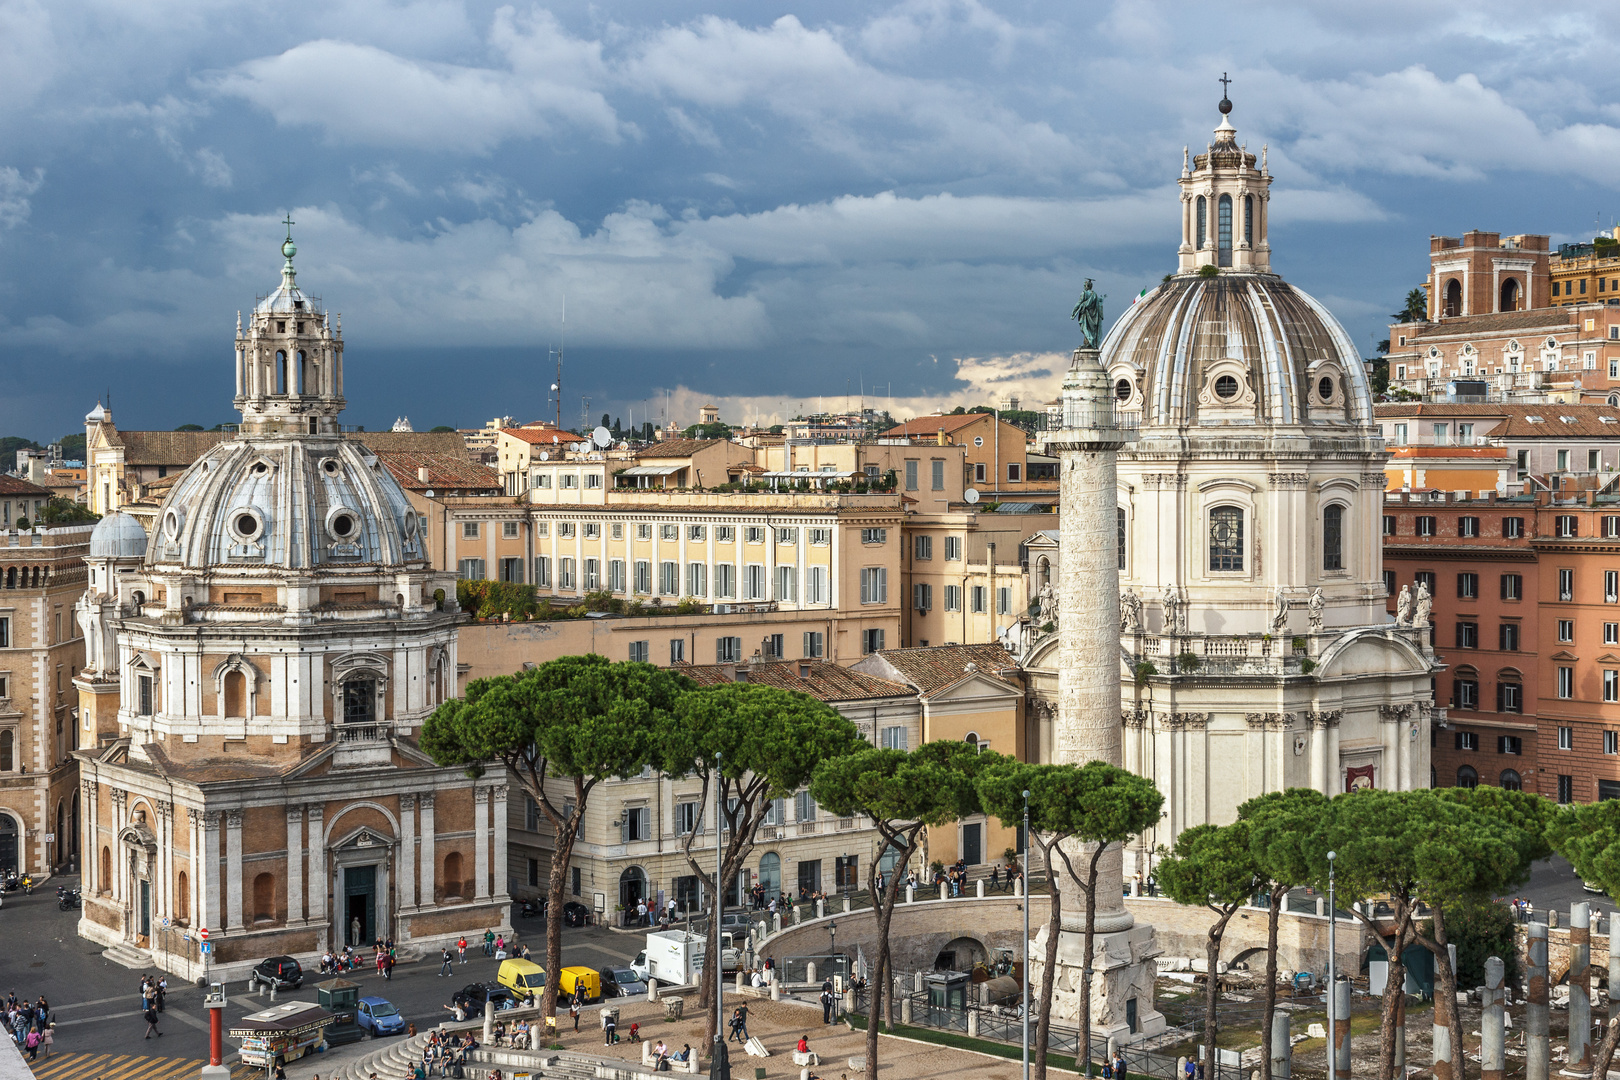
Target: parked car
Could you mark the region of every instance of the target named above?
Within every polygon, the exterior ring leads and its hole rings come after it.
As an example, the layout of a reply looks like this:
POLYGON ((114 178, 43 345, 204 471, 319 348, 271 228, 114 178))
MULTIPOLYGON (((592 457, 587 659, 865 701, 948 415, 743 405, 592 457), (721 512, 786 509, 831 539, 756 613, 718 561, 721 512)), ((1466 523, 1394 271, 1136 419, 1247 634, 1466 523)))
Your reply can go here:
POLYGON ((583 926, 588 924, 591 916, 590 908, 576 901, 569 901, 563 906, 562 920, 565 926, 583 926))
POLYGON ((600 982, 603 997, 645 997, 647 989, 644 979, 632 968, 620 968, 618 969, 601 969, 600 974, 600 982))
POLYGON ((601 1000, 603 992, 597 970, 579 966, 564 967, 559 973, 558 988, 559 994, 572 998, 583 990, 584 1002, 593 1003, 601 1000))
POLYGON ((497 984, 510 990, 515 997, 526 1000, 536 997, 543 991, 546 983, 546 974, 542 967, 530 961, 518 958, 503 960, 498 967, 497 984))
POLYGON ((248 980, 248 988, 250 992, 260 987, 273 988, 277 990, 296 989, 302 985, 303 973, 299 962, 291 956, 282 955, 268 958, 262 961, 251 970, 248 980))
POLYGON ((384 998, 372 996, 359 998, 356 1016, 356 1025, 376 1036, 404 1033, 406 1027, 405 1020, 395 1007, 384 998))
POLYGON ((453 995, 451 1003, 469 1015, 482 1015, 486 1000, 494 1001, 497 1010, 509 1008, 513 1005, 511 995, 507 988, 494 983, 474 983, 466 986, 453 995))
POLYGON ((1591 894, 1602 895, 1604 891, 1603 887, 1599 884, 1595 882, 1583 879, 1581 884, 1584 891, 1591 894))

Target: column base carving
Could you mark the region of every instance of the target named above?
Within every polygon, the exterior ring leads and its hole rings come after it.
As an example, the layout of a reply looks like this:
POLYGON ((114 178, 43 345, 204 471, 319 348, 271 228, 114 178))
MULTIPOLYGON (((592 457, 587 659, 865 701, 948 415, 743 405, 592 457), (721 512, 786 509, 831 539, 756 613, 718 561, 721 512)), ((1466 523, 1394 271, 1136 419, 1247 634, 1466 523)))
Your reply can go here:
MULTIPOLYGON (((1123 1044, 1130 1036, 1127 1001, 1136 1001, 1136 1032, 1140 1035, 1155 1035, 1167 1029, 1166 1019, 1155 1007, 1156 957, 1161 954, 1152 925, 1136 924, 1121 932, 1095 933, 1091 983, 1091 1024, 1094 1042, 1116 1037, 1123 1044)), ((1051 1014, 1055 1023, 1072 1027, 1079 1025, 1081 995, 1085 988, 1084 934, 1060 930, 1051 1014)), ((1045 959, 1049 928, 1042 927, 1031 946, 1031 981, 1032 1001, 1045 975, 1045 959)))

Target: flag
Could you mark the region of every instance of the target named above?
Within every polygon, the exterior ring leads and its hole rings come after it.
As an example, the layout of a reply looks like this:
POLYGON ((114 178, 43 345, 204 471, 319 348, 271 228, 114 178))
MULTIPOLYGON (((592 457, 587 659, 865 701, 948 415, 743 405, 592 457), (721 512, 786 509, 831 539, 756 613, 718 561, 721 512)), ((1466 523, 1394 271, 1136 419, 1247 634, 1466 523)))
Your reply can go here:
POLYGON ((1138 295, 1137 297, 1133 298, 1132 305, 1134 306, 1135 303, 1146 296, 1148 291, 1145 287, 1138 295))

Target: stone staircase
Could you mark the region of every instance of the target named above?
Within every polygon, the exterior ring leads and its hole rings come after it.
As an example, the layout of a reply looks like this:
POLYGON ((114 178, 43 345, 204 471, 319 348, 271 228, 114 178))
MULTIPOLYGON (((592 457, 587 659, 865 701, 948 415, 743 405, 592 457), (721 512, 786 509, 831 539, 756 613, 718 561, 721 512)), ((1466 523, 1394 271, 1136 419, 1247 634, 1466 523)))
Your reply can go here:
POLYGON ((121 966, 134 970, 153 970, 154 959, 151 952, 139 949, 130 944, 121 942, 103 950, 102 956, 121 966))
MULTIPOLYGON (((519 1072, 528 1072, 536 1080, 643 1080, 654 1075, 653 1071, 620 1061, 565 1051, 526 1051, 481 1047, 471 1054, 465 1070, 467 1080, 486 1080, 497 1067, 507 1079, 519 1072)), ((365 1056, 338 1068, 330 1080, 367 1080, 373 1072, 382 1080, 391 1080, 410 1075, 430 1035, 424 1033, 410 1038, 392 1040, 365 1056)), ((468 1025, 466 1029, 477 1030, 477 1025, 468 1025)))

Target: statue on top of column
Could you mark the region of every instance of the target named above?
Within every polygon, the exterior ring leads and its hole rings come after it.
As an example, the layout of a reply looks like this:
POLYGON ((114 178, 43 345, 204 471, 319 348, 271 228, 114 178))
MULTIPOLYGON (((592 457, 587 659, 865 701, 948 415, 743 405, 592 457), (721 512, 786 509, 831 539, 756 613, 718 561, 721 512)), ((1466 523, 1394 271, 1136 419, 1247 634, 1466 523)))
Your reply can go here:
POLYGON ((1106 298, 1093 291, 1093 279, 1087 278, 1082 292, 1071 314, 1071 318, 1078 321, 1082 336, 1082 348, 1097 349, 1100 345, 1103 316, 1102 300, 1106 298))

